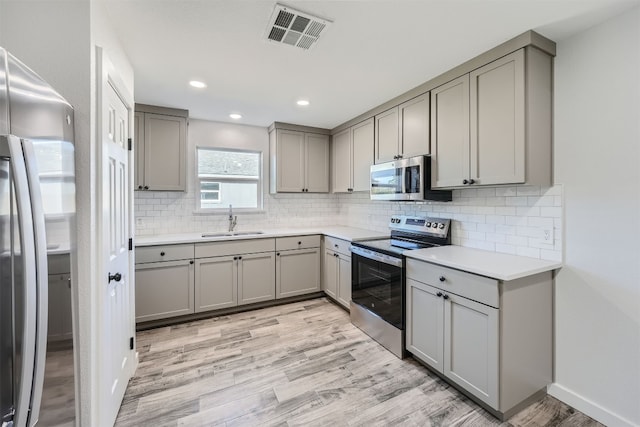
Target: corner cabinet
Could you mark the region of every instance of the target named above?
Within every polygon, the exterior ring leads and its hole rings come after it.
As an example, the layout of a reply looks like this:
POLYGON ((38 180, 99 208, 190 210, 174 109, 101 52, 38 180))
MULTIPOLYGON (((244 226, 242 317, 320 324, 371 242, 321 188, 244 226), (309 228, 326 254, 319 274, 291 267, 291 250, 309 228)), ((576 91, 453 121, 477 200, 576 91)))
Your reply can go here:
POLYGON ((194 312, 193 286, 194 276, 194 244, 181 244, 179 245, 153 246, 136 248, 135 283, 135 298, 136 322, 143 322, 190 314, 194 312))
POLYGON ((320 235, 311 235, 309 236, 300 236, 276 238, 276 298, 278 299, 321 291, 320 280, 320 235))
POLYGON ((276 128, 271 127, 270 132, 270 193, 284 192, 295 193, 308 192, 325 193, 329 192, 329 171, 330 167, 329 144, 329 135, 318 133, 276 128))
POLYGON ((135 144, 134 149, 135 163, 134 190, 186 191, 186 160, 188 111, 140 104, 135 105, 135 144))
POLYGON ((428 92, 375 116, 376 129, 375 134, 375 164, 397 159, 429 154, 430 150, 429 139, 430 121, 430 95, 428 92))
POLYGON ((497 416, 505 420, 545 392, 552 379, 552 273, 546 272, 506 282, 409 258, 407 264, 406 349, 415 357, 479 402, 484 404, 497 416))
POLYGON ((374 147, 374 119, 370 118, 347 129, 333 136, 332 165, 333 174, 332 187, 332 193, 342 192, 369 191, 370 181, 370 167, 373 163, 374 147))
POLYGON ((551 185, 552 56, 532 47, 527 46, 434 89, 431 92, 431 140, 432 156, 435 160, 432 170, 432 188, 443 188, 511 184, 551 185))
POLYGON ((351 263, 350 242, 332 237, 324 236, 323 265, 323 289, 326 294, 344 307, 349 309, 351 300, 351 263))

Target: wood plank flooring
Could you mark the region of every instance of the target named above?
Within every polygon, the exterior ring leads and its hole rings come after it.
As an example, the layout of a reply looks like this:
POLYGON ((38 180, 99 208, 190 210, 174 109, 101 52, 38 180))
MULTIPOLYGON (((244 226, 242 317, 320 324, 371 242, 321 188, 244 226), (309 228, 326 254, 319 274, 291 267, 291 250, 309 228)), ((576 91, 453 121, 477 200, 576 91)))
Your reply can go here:
POLYGON ((117 420, 116 426, 348 426, 601 426, 592 419, 549 396, 502 423, 412 359, 398 359, 350 323, 348 313, 323 298, 139 332, 136 339, 141 360, 135 377, 131 379, 117 420))

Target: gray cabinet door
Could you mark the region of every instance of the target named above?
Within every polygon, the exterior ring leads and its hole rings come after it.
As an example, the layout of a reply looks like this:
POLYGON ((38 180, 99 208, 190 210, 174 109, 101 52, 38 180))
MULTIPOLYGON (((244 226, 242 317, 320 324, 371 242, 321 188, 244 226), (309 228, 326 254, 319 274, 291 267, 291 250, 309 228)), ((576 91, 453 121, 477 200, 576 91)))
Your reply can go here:
POLYGON ((187 119, 183 117, 144 113, 144 136, 145 140, 144 157, 144 173, 145 181, 144 186, 151 190, 176 191, 186 191, 186 143, 187 119))
POLYGON ((499 310, 453 294, 448 294, 448 298, 444 300, 444 375, 484 402, 497 409, 498 405, 499 333, 499 310))
POLYGON ((48 303, 48 328, 47 333, 48 341, 56 341, 70 339, 72 338, 72 318, 70 276, 69 272, 61 274, 52 274, 48 275, 48 290, 49 294, 48 303))
POLYGON ((133 150, 134 148, 134 165, 135 169, 134 178, 134 190, 140 190, 144 189, 144 171, 145 173, 144 165, 145 153, 144 149, 145 145, 145 138, 144 113, 140 112, 134 112, 134 125, 135 133, 133 150))
POLYGON ((400 124, 400 134, 401 148, 400 155, 405 158, 421 155, 425 155, 430 153, 429 137, 430 126, 429 128, 430 114, 429 94, 428 92, 419 96, 404 103, 399 106, 400 124))
POLYGON ((338 292, 336 300, 342 305, 347 308, 350 308, 352 283, 351 282, 351 257, 338 253, 336 258, 338 266, 337 281, 337 288, 338 292))
POLYGON ((332 150, 333 156, 332 169, 333 173, 332 188, 332 192, 348 192, 351 187, 352 182, 352 167, 351 169, 352 160, 351 127, 333 136, 332 150))
POLYGON ((305 152, 304 148, 305 144, 304 132, 276 129, 276 177, 277 183, 276 190, 279 192, 303 192, 305 185, 305 152))
POLYGON ((249 304, 264 301, 273 300, 275 297, 275 254, 271 251, 266 253, 244 254, 238 257, 238 305, 249 304))
POLYGON ((471 140, 470 151, 470 176, 480 185, 525 183, 525 91, 524 50, 521 49, 470 73, 470 136, 471 140))
POLYGON ((338 291, 338 254, 331 250, 326 249, 324 253, 323 274, 323 289, 326 294, 332 298, 337 299, 338 291))
POLYGON ((306 174, 305 187, 307 192, 325 193, 329 192, 329 178, 330 162, 329 135, 305 133, 305 162, 306 174))
POLYGON ((374 162, 374 118, 370 119, 355 125, 351 128, 352 140, 352 152, 351 156, 352 160, 352 182, 351 187, 353 191, 370 191, 370 167, 374 162))
POLYGON ((399 153, 399 143, 400 139, 399 130, 399 120, 398 107, 393 108, 375 116, 375 164, 393 160, 399 153))
POLYGON ((195 262, 195 311, 200 312, 224 308, 238 306, 238 301, 237 289, 238 283, 238 274, 237 257, 231 256, 222 256, 218 257, 197 259, 195 262))
POLYGON ((137 264, 135 275, 135 289, 136 321, 141 322, 189 314, 194 312, 194 296, 193 292, 194 274, 194 268, 191 260, 180 260, 176 261, 137 264))
POLYGON ((465 75, 437 88, 431 90, 431 154, 434 159, 432 170, 432 187, 436 188, 462 186, 464 178, 469 180, 469 75, 465 75))
POLYGON ((320 291, 320 248, 311 248, 298 250, 282 251, 278 252, 276 266, 276 298, 284 298, 292 296, 301 295, 320 291))
POLYGON ((407 278, 406 289, 406 347, 413 355, 439 372, 443 373, 444 341, 444 309, 443 300, 438 294, 439 290, 431 286, 407 278))

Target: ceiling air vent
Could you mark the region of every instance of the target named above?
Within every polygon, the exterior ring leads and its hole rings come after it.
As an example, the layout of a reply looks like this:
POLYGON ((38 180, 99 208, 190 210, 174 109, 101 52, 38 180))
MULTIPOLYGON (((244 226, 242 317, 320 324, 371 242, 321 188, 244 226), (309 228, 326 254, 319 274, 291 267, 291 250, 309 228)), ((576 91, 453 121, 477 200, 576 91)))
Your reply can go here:
POLYGON ((331 23, 330 21, 313 16, 276 3, 274 11, 269 22, 266 33, 266 38, 272 42, 298 47, 307 50, 313 47, 323 32, 331 23))

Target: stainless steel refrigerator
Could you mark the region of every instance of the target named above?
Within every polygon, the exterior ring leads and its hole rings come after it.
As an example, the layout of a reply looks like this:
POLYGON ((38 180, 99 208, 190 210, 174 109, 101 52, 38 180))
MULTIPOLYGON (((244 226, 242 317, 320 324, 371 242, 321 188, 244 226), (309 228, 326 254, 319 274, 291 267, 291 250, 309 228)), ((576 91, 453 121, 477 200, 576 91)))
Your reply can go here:
POLYGON ((74 253, 75 194, 73 108, 63 97, 25 65, 0 47, 0 418, 1 426, 48 426, 73 425, 75 417, 74 363, 71 289, 73 284, 69 259, 74 253))

